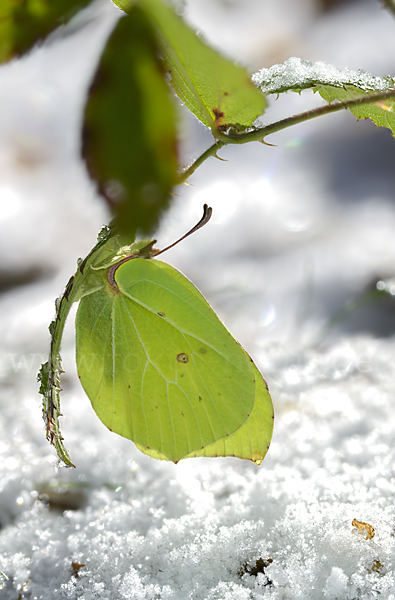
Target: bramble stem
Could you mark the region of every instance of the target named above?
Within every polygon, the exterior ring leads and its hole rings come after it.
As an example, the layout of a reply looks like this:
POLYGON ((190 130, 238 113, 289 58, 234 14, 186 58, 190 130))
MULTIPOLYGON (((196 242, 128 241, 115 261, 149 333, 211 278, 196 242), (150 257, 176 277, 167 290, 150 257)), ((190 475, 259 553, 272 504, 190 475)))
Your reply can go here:
POLYGON ((42 365, 38 375, 38 379, 40 383, 40 392, 43 397, 43 416, 46 427, 47 440, 54 446, 59 459, 68 467, 75 467, 64 445, 59 425, 60 409, 60 376, 62 372, 60 351, 63 333, 67 317, 73 303, 80 299, 84 285, 89 275, 89 266, 101 250, 114 234, 113 230, 109 227, 103 229, 99 236, 97 244, 83 261, 80 261, 75 275, 70 278, 62 296, 56 300, 56 315, 49 327, 51 341, 48 361, 42 365))
POLYGON ((200 165, 204 163, 206 159, 212 156, 215 156, 217 151, 229 142, 217 141, 210 147, 199 157, 188 167, 183 171, 179 173, 177 184, 181 184, 186 182, 189 177, 197 170, 200 165))
POLYGON ((64 328, 68 314, 73 303, 73 290, 75 280, 75 275, 69 280, 64 293, 56 302, 57 310, 55 320, 50 324, 51 341, 48 362, 43 365, 39 376, 42 387, 40 390, 43 395, 43 416, 46 427, 46 435, 48 440, 55 448, 59 459, 66 465, 70 467, 74 466, 64 445, 59 426, 59 417, 61 416, 59 395, 61 390, 60 383, 60 374, 62 373, 60 351, 64 328))
POLYGON ((369 96, 364 96, 343 102, 338 101, 315 108, 262 127, 253 129, 247 132, 236 134, 222 134, 218 140, 187 168, 179 174, 178 183, 184 183, 196 170, 205 160, 211 156, 215 156, 218 150, 224 146, 230 144, 242 144, 254 141, 258 141, 263 142, 264 138, 271 134, 275 133, 294 125, 308 121, 317 117, 329 114, 360 105, 373 103, 395 97, 395 90, 391 90, 369 96))

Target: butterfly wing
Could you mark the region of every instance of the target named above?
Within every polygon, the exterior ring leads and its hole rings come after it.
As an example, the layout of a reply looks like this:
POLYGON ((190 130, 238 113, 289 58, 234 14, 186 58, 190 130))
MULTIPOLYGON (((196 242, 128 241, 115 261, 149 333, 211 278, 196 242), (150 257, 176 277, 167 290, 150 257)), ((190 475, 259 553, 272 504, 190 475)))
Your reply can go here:
POLYGON ((123 263, 115 272, 115 285, 94 293, 82 299, 77 313, 77 367, 82 384, 96 412, 105 425, 117 433, 134 441, 143 452, 159 458, 177 461, 189 455, 239 455, 243 444, 215 446, 218 440, 230 438, 246 423, 252 413, 257 396, 261 397, 263 393, 257 391, 263 380, 250 358, 221 322, 197 288, 177 270, 162 261, 137 258, 123 263))

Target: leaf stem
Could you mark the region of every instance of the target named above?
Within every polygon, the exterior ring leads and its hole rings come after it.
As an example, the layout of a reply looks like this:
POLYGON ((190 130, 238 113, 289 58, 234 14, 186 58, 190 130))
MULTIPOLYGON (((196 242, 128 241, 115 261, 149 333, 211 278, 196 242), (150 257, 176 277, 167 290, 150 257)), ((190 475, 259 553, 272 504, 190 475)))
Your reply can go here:
POLYGON ((320 116, 337 112, 343 109, 348 109, 360 105, 382 101, 395 96, 395 90, 392 90, 368 96, 364 96, 343 102, 338 101, 322 106, 304 112, 284 119, 275 123, 244 133, 236 135, 231 135, 225 136, 233 141, 229 143, 245 143, 249 141, 262 141, 268 135, 275 133, 293 125, 301 123, 320 116))
POLYGON ((337 101, 309 110, 262 127, 256 128, 246 132, 235 134, 221 134, 218 140, 210 147, 187 168, 179 174, 178 183, 184 183, 196 170, 205 160, 211 156, 215 156, 218 150, 224 146, 230 144, 242 144, 254 141, 263 142, 265 137, 294 125, 308 121, 314 118, 354 107, 360 105, 372 103, 395 97, 395 90, 388 91, 368 96, 364 96, 343 102, 337 101))
POLYGON ((188 167, 184 170, 179 173, 177 181, 177 185, 181 184, 187 181, 188 178, 197 170, 200 165, 204 163, 206 159, 210 157, 215 156, 218 150, 230 142, 219 141, 219 139, 200 156, 188 167))

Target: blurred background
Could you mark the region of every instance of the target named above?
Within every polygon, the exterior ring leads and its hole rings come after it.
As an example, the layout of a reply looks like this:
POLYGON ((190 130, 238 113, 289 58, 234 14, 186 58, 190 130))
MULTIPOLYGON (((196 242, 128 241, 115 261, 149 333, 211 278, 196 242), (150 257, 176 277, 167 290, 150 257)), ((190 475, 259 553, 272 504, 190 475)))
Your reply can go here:
MULTIPOLYGON (((197 220, 205 201, 214 207, 214 218, 210 226, 166 256, 192 278, 218 309, 230 317, 235 332, 250 349, 263 339, 291 337, 311 343, 316 332, 351 299, 383 277, 393 275, 393 251, 387 244, 393 230, 393 204, 395 147, 390 132, 365 121, 358 124, 350 114, 337 114, 286 130, 267 139, 273 148, 256 143, 222 149, 219 155, 229 162, 209 159, 190 180, 191 186, 177 189, 172 208, 156 235, 162 247, 197 220)), ((102 224, 110 219, 80 158, 80 128, 85 96, 103 44, 120 13, 109 1, 98 2, 28 55, 0 68, 0 286, 5 315, 3 338, 5 355, 35 328, 34 350, 45 351, 46 325, 54 309, 44 302, 42 294, 59 295, 78 258, 89 251, 102 224)), ((293 56, 334 64, 337 68, 364 69, 376 75, 394 74, 395 20, 378 1, 258 0, 192 0, 178 5, 179 12, 213 45, 254 72, 293 56)), ((380 336, 391 334, 395 325, 391 299, 382 302, 380 310, 364 307, 340 324, 342 328, 363 329, 380 336)), ((182 162, 187 165, 213 142, 210 133, 180 106, 182 162)), ((308 90, 300 95, 290 93, 277 100, 269 96, 269 108, 262 119, 265 124, 323 103, 308 90)))

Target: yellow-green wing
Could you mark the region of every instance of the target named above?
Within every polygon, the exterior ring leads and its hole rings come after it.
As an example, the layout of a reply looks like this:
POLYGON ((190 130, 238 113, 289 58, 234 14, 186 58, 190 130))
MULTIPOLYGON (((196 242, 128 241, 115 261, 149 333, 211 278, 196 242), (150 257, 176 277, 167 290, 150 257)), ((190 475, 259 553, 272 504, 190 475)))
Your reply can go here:
POLYGON ((259 465, 263 460, 269 448, 272 436, 274 415, 272 401, 265 381, 254 364, 254 370, 256 381, 255 401, 253 410, 250 416, 244 424, 233 434, 219 440, 199 451, 193 452, 186 458, 197 457, 219 457, 232 456, 253 461, 259 465))
POLYGON ((123 263, 115 272, 115 286, 93 293, 81 299, 76 321, 77 343, 77 368, 83 386, 98 416, 109 429, 134 441, 142 451, 153 456, 176 462, 234 433, 246 422, 253 410, 256 393, 256 372, 251 359, 220 321, 201 294, 184 276, 171 266, 160 261, 137 258, 123 263))

